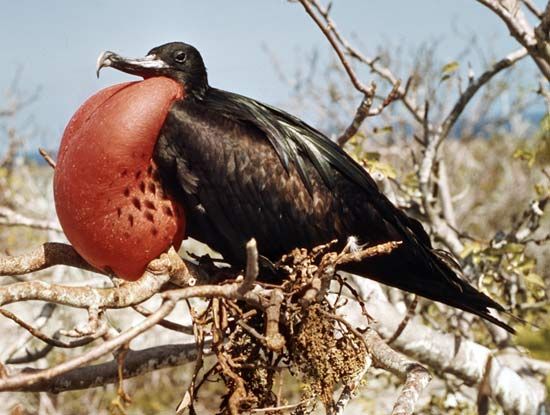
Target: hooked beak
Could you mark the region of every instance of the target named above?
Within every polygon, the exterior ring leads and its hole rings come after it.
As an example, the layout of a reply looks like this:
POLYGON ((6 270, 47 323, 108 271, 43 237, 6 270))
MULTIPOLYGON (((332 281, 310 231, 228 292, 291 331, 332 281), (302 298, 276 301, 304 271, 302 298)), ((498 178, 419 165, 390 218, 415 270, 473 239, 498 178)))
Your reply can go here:
POLYGON ((169 67, 165 62, 152 53, 143 58, 132 59, 123 57, 113 52, 105 51, 98 56, 96 67, 96 74, 98 78, 101 69, 105 67, 112 67, 126 73, 144 77, 145 78, 153 76, 160 75, 162 70, 169 67))

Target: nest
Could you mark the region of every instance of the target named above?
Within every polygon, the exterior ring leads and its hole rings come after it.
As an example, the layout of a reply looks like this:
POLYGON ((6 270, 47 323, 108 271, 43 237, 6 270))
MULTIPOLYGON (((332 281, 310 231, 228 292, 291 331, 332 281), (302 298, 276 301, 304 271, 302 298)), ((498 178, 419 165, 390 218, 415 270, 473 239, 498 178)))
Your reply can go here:
POLYGON ((219 410, 219 414, 237 414, 264 407, 263 413, 275 413, 282 405, 274 384, 277 373, 285 370, 302 385, 300 403, 284 407, 297 414, 310 413, 320 401, 328 408, 333 408, 335 391, 363 373, 370 360, 363 336, 336 313, 343 302, 342 292, 346 291, 362 305, 361 300, 353 288, 336 271, 339 264, 389 252, 397 245, 392 243, 358 252, 332 252, 333 244, 323 245, 312 250, 296 249, 275 265, 276 272, 284 276, 282 284, 256 282, 255 291, 266 301, 260 305, 214 297, 200 314, 193 311, 194 329, 198 345, 204 345, 207 338, 211 338, 211 346, 215 361, 208 370, 201 371, 204 365, 203 356, 198 357, 192 382, 180 408, 187 408, 194 414, 193 403, 207 381, 221 381, 225 386, 219 410), (328 301, 329 286, 336 295, 336 300, 328 301))

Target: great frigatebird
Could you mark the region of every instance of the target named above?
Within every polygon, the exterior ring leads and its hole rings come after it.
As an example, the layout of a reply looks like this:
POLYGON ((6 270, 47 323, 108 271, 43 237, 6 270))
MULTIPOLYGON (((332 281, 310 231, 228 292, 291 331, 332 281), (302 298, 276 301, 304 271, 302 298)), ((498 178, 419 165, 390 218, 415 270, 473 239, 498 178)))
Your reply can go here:
POLYGON ((380 191, 368 172, 325 135, 296 117, 274 107, 240 95, 211 87, 208 83, 205 66, 198 50, 186 43, 174 42, 154 48, 143 59, 126 59, 112 52, 104 52, 98 62, 98 70, 108 66, 143 78, 166 77, 176 81, 183 87, 183 97, 172 102, 158 135, 153 154, 165 190, 184 207, 187 224, 187 234, 221 253, 228 262, 237 265, 245 263, 243 246, 251 238, 256 238, 260 253, 274 262, 295 247, 311 248, 335 239, 344 244, 350 236, 355 236, 361 243, 373 245, 389 241, 402 241, 401 245, 387 256, 379 256, 345 268, 357 274, 478 315, 510 331, 511 327, 490 315, 489 308, 503 311, 503 307, 470 285, 463 279, 450 255, 433 248, 429 237, 421 224, 393 205, 380 191))

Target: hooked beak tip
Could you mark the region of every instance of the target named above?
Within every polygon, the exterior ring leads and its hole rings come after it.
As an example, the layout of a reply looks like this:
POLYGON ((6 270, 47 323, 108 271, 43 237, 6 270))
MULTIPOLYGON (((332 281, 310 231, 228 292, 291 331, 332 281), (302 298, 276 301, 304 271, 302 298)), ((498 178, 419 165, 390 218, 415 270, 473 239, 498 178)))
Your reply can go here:
POLYGON ((107 51, 103 51, 99 56, 96 62, 96 75, 98 79, 102 68, 106 67, 111 66, 112 62, 111 58, 114 54, 113 52, 107 51))

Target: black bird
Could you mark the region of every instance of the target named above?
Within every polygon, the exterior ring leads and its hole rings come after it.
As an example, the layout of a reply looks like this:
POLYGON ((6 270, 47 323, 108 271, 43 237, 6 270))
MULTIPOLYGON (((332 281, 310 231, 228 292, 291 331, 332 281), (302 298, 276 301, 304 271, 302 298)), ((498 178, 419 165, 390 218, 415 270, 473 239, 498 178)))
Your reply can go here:
POLYGON ((155 48, 142 59, 128 59, 111 52, 104 52, 98 62, 98 72, 102 67, 110 66, 127 73, 147 78, 161 76, 170 78, 182 84, 185 97, 174 102, 160 131, 153 157, 158 166, 163 186, 184 207, 189 235, 221 253, 230 264, 241 265, 245 262, 244 245, 252 236, 256 239, 260 253, 274 262, 295 247, 311 248, 337 238, 342 247, 351 236, 357 237, 359 243, 373 245, 390 241, 403 241, 390 255, 379 256, 345 268, 354 273, 478 315, 511 332, 512 328, 489 314, 489 307, 503 312, 504 308, 461 278, 459 268, 449 254, 433 248, 429 237, 420 223, 396 207, 382 194, 369 174, 337 145, 322 133, 299 119, 279 109, 237 94, 210 87, 202 57, 195 47, 175 41, 155 48))

